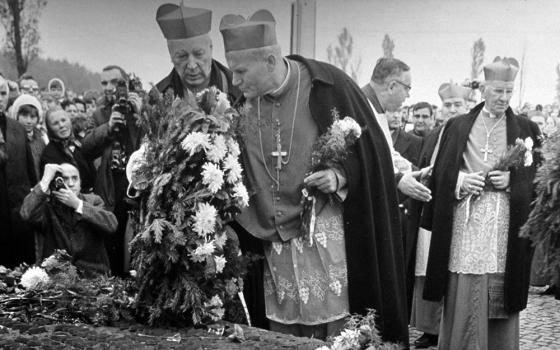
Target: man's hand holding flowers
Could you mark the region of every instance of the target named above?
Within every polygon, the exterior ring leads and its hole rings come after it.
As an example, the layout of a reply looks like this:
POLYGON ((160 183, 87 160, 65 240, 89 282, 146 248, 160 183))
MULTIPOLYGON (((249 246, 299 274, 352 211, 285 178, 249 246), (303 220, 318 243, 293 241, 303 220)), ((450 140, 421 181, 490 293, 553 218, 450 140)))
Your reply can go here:
POLYGON ((336 192, 345 185, 345 180, 343 176, 339 176, 336 170, 329 168, 329 169, 317 171, 308 176, 304 180, 304 185, 309 188, 316 188, 320 191, 327 194, 336 192))
POLYGON ((510 172, 508 171, 495 170, 488 172, 488 176, 492 185, 493 185, 496 190, 504 190, 509 187, 510 177, 510 172))

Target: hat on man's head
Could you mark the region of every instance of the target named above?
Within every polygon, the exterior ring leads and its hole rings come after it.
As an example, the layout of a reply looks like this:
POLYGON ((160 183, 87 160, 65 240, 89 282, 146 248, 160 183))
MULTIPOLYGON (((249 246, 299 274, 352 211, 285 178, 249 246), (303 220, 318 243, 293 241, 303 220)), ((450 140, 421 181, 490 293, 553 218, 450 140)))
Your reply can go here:
POLYGON ((494 81, 513 82, 519 70, 519 65, 516 59, 507 57, 502 58, 497 56, 491 64, 484 66, 484 75, 486 81, 494 81))
POLYGON ((275 28, 276 23, 272 14, 267 10, 259 10, 247 19, 239 15, 228 14, 221 18, 220 29, 224 40, 225 52, 245 50, 258 48, 275 45, 277 44, 275 28))
POLYGON ((164 37, 168 40, 185 39, 206 34, 210 32, 211 28, 212 13, 210 10, 198 8, 192 8, 181 5, 169 4, 163 4, 157 9, 156 19, 163 33, 164 37))
POLYGON ((442 101, 446 99, 453 98, 462 98, 466 100, 471 92, 471 89, 462 86, 452 82, 447 83, 443 83, 438 89, 438 93, 442 101))

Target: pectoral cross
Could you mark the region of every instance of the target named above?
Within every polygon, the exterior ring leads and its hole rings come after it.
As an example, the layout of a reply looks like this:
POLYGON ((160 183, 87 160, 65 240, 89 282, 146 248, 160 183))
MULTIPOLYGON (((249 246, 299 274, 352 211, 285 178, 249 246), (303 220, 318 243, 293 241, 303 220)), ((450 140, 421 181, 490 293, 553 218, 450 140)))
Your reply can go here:
POLYGON ((488 157, 489 152, 491 154, 494 152, 489 148, 489 144, 487 139, 487 141, 485 147, 480 150, 484 153, 484 162, 486 162, 488 157))
POLYGON ((280 134, 280 130, 277 130, 276 135, 276 150, 272 152, 271 153, 272 156, 277 158, 276 161, 276 169, 278 173, 282 168, 282 165, 283 157, 287 156, 287 152, 283 151, 282 150, 281 138, 280 134))

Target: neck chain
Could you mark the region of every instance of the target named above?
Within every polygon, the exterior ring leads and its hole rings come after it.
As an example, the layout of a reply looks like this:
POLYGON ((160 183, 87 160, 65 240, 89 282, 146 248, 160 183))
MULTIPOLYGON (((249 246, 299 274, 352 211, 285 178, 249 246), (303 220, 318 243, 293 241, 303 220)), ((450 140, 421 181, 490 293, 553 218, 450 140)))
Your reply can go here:
POLYGON ((259 142, 262 160, 266 171, 268 175, 276 185, 277 192, 280 187, 280 170, 282 169, 282 165, 287 165, 290 160, 292 152, 293 141, 295 125, 295 121, 297 116, 297 109, 299 100, 301 77, 301 71, 299 66, 296 62, 297 74, 297 80, 296 97, 293 114, 292 121, 290 141, 288 152, 282 151, 280 125, 279 121, 276 128, 278 128, 275 136, 276 140, 276 149, 270 154, 274 157, 277 157, 277 163, 275 168, 276 172, 276 178, 272 175, 267 165, 263 147, 261 127, 260 120, 261 122, 261 102, 260 95, 257 99, 257 119, 259 142), (288 156, 286 160, 283 159, 284 156, 288 156))
POLYGON ((489 147, 489 145, 490 137, 492 133, 497 126, 505 116, 505 112, 492 127, 489 131, 486 125, 484 115, 482 115, 482 119, 483 125, 485 129, 486 135, 486 142, 485 147, 480 150, 484 153, 484 161, 485 163, 488 159, 488 153, 492 154, 493 152, 489 147))

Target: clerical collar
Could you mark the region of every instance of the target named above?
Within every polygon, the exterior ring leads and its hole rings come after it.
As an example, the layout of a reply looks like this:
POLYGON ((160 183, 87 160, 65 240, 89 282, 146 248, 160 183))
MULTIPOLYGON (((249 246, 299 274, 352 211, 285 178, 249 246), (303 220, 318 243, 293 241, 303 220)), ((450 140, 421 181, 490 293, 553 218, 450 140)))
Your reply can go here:
POLYGON ((292 71, 290 61, 285 58, 283 58, 283 60, 287 67, 287 72, 285 77, 283 81, 278 88, 273 91, 266 94, 264 96, 269 97, 275 99, 279 97, 288 90, 287 87, 291 77, 292 73, 292 71))
POLYGON ((373 93, 371 95, 371 103, 373 106, 377 114, 383 114, 386 112, 385 111, 380 102, 376 94, 372 81, 371 81, 368 83, 373 93))
POLYGON ((498 116, 490 112, 486 107, 485 105, 482 110, 483 113, 486 113, 489 118, 493 119, 497 119, 498 117, 498 116))

